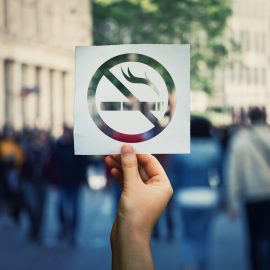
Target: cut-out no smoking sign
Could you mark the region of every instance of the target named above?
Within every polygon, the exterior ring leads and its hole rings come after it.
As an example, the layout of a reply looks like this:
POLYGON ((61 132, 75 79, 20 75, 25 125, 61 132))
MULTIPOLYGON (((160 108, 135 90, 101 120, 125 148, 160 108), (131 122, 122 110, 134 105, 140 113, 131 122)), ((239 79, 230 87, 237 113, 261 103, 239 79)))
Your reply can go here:
POLYGON ((84 155, 112 154, 119 153, 121 146, 126 143, 133 144, 138 153, 189 153, 190 136, 189 131, 190 116, 189 105, 190 70, 189 63, 190 56, 189 51, 189 45, 116 45, 114 46, 88 46, 76 47, 76 85, 74 117, 75 154, 84 155))

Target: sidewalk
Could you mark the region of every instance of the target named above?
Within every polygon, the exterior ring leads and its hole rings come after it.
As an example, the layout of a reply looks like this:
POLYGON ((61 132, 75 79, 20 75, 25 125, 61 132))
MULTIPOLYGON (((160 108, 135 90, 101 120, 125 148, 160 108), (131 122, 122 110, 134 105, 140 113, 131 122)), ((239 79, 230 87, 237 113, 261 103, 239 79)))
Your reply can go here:
MULTIPOLYGON (((57 232, 56 214, 54 210, 54 206, 56 202, 57 194, 55 190, 50 190, 48 198, 48 205, 45 220, 44 245, 40 246, 26 241, 25 232, 27 224, 25 218, 22 222, 21 229, 13 228, 0 228, 0 270, 59 270, 63 269, 68 270, 86 270, 90 269, 97 270, 110 269, 111 254, 109 243, 109 236, 113 218, 112 195, 102 192, 94 192, 84 187, 81 205, 81 222, 78 247, 72 248, 65 244, 60 244, 54 239, 57 232)), ((211 248, 210 270, 247 270, 248 268, 245 258, 245 240, 241 221, 233 222, 223 215, 219 215, 216 219, 215 223, 211 248)), ((156 266, 156 270, 180 270, 179 256, 181 248, 180 237, 180 230, 179 230, 173 243, 168 243, 165 239, 158 242, 153 241, 152 245, 154 258, 156 266)), ((161 219, 162 234, 164 234, 164 225, 161 219)), ((175 216, 177 226, 179 222, 176 211, 175 216)))

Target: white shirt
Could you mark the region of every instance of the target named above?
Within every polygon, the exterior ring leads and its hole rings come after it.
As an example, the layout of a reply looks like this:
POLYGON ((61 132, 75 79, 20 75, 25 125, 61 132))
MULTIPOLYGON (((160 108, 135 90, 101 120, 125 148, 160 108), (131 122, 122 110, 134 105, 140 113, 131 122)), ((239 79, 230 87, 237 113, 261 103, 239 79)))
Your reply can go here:
POLYGON ((235 208, 239 196, 248 201, 257 201, 265 199, 270 199, 270 161, 265 159, 265 154, 263 154, 262 148, 270 155, 270 128, 266 125, 259 124, 261 125, 255 125, 251 128, 240 131, 236 134, 232 141, 231 147, 229 150, 229 154, 227 170, 229 203, 232 208, 235 208), (262 143, 257 142, 258 140, 262 143))

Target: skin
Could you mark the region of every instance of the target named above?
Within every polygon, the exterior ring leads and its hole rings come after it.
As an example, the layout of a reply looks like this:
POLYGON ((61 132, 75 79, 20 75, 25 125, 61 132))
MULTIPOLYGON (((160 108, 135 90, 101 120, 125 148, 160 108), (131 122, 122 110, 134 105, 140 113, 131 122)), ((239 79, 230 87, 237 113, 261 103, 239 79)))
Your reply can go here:
POLYGON ((112 265, 112 270, 153 270, 154 268, 150 245, 152 230, 155 224, 164 210, 173 193, 172 187, 164 170, 156 158, 151 155, 140 154, 136 155, 134 148, 130 145, 124 145, 121 149, 121 155, 106 156, 105 160, 106 164, 110 167, 112 176, 114 177, 121 187, 122 191, 117 215, 114 222, 111 233, 112 265))

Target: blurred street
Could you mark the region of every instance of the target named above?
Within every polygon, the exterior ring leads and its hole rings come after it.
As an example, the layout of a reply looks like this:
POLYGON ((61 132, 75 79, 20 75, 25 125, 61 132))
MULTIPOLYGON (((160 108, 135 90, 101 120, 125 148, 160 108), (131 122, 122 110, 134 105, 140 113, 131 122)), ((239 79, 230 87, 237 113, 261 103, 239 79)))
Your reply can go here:
MULTIPOLYGON (((116 249, 123 244, 125 248, 113 254, 116 261, 115 270, 130 268, 119 264, 136 265, 147 262, 152 264, 147 252, 143 249, 147 235, 142 232, 149 231, 167 203, 167 210, 153 229, 151 250, 156 270, 270 270, 270 34, 270 0, 210 0, 206 1, 176 0, 0 0, 0 270, 102 270, 111 269, 110 233, 117 207, 116 202, 121 193, 113 179, 122 175, 125 182, 128 178, 123 160, 99 155, 116 153, 110 146, 125 142, 134 145, 133 153, 149 153, 145 146, 149 144, 153 147, 150 153, 167 153, 155 156, 167 174, 174 191, 173 201, 167 202, 173 191, 167 181, 167 188, 158 176, 167 179, 158 163, 150 167, 138 157, 138 179, 147 185, 129 192, 133 208, 126 207, 125 199, 121 201, 120 209, 132 213, 130 230, 119 230, 113 242, 116 249), (159 44, 190 45, 190 61, 182 56, 181 50, 170 60, 171 49, 154 52, 159 44), (152 192, 157 182, 165 188, 162 193, 152 192), (80 55, 75 47, 91 52, 88 58, 80 55), (185 140, 190 125, 190 154, 185 140), (146 45, 146 50, 139 50, 137 44, 146 45), (138 227, 142 242, 137 241, 138 227), (105 147, 102 151, 94 150, 97 146, 105 147), (180 145, 185 145, 185 152, 181 151, 180 145), (159 135, 168 126, 169 130, 159 135)), ((151 268, 137 266, 138 270, 151 268)))
MULTIPOLYGON (((74 269, 78 270, 93 269, 110 269, 111 262, 111 255, 109 241, 109 234, 113 219, 113 198, 111 192, 101 191, 91 191, 88 187, 84 187, 82 192, 81 203, 81 217, 78 243, 76 247, 71 247, 66 243, 57 241, 57 228, 55 206, 57 198, 57 194, 55 190, 51 188, 48 192, 47 198, 48 202, 44 222, 45 220, 44 243, 40 246, 30 242, 26 238, 25 233, 27 229, 27 221, 25 217, 21 221, 20 230, 4 223, 2 218, 0 218, 0 252, 1 270, 10 270, 17 269, 24 270, 49 269, 53 270, 64 269, 69 270, 74 269)), ((214 224, 211 246, 210 270, 247 270, 248 266, 245 257, 245 243, 244 225, 242 220, 231 221, 226 215, 221 213, 217 215, 214 224)), ((172 270, 180 269, 179 255, 181 251, 180 234, 181 230, 177 229, 175 239, 172 243, 168 243, 164 237, 159 242, 153 241, 152 245, 153 249, 153 254, 157 270, 167 269, 172 270)), ((177 210, 174 210, 174 219, 177 228, 182 225, 178 216, 177 210)), ((161 218, 161 234, 165 235, 165 227, 161 218)))

